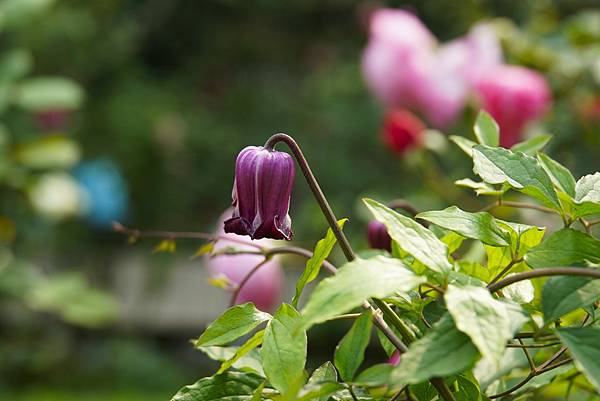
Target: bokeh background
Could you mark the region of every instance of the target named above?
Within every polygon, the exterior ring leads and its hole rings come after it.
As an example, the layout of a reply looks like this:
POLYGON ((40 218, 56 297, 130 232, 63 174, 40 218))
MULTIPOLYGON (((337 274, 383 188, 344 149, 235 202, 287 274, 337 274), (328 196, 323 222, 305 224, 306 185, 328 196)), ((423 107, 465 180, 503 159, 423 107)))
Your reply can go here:
MULTIPOLYGON (((300 0, 289 1, 179 0, 4 0, 0 2, 0 313, 0 398, 15 400, 165 400, 182 386, 210 373, 215 365, 187 342, 227 306, 227 295, 209 284, 203 258, 189 260, 202 241, 177 241, 177 252, 154 252, 160 239, 140 239, 134 244, 110 229, 113 219, 136 228, 213 232, 220 216, 230 204, 235 156, 246 145, 261 145, 272 134, 283 131, 292 134, 300 144, 338 216, 350 218, 346 231, 357 248, 366 248, 365 228, 368 217, 360 205, 362 195, 388 201, 398 197, 408 199, 421 210, 440 208, 456 203, 473 210, 486 202, 455 186, 452 181, 470 176, 471 162, 444 136, 448 133, 472 137, 471 126, 479 107, 471 100, 458 119, 438 136, 436 143, 399 154, 389 149, 380 138, 385 110, 367 89, 361 73, 361 54, 367 42, 369 14, 379 6, 400 7, 415 13, 442 43, 466 34, 474 23, 489 20, 498 34, 506 61, 539 71, 551 86, 552 106, 530 131, 555 135, 546 150, 580 177, 600 168, 600 5, 597 0, 472 0, 384 1, 300 0)), ((302 178, 296 179, 291 210, 296 245, 311 249, 327 227, 302 178)), ((311 333, 311 351, 325 361, 345 328, 338 330, 311 333)), ((285 260, 288 288, 303 265, 303 260, 285 260)), ((383 353, 374 349, 370 359, 384 358, 383 353)))

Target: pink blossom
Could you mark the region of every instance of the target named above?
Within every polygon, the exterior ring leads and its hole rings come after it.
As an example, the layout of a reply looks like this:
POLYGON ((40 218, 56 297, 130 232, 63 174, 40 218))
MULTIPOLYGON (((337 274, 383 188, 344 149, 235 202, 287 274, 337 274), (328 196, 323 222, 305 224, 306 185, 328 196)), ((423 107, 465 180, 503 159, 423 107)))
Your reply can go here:
POLYGON ((413 107, 419 102, 416 90, 420 87, 417 83, 427 78, 424 74, 424 59, 429 51, 435 46, 435 38, 420 21, 416 16, 405 11, 389 9, 379 9, 372 14, 370 25, 370 40, 364 52, 362 62, 363 72, 369 88, 383 105, 413 107))
MULTIPOLYGON (((237 304, 248 302, 253 302, 258 309, 265 311, 273 311, 281 301, 283 288, 284 274, 280 263, 276 259, 272 259, 259 268, 246 283, 239 293, 236 300, 237 304)), ((205 257, 206 266, 213 277, 224 275, 233 283, 239 284, 249 272, 265 258, 259 255, 238 254, 240 255, 219 255, 211 258, 205 257)), ((246 237, 233 234, 223 234, 223 218, 220 218, 218 232, 228 238, 236 239, 235 241, 219 240, 215 245, 215 250, 221 249, 225 247, 234 247, 238 249, 256 250, 249 245, 241 244, 237 241, 242 240, 250 244, 251 240, 246 237)), ((264 246, 270 244, 268 240, 251 241, 264 246)))
POLYGON ((374 13, 371 21, 369 42, 364 52, 362 62, 364 76, 370 90, 379 101, 387 107, 404 107, 422 114, 434 127, 443 128, 449 126, 459 115, 464 107, 470 91, 485 71, 501 63, 502 55, 498 41, 491 27, 485 24, 475 25, 466 36, 437 47, 434 37, 415 16, 402 10, 380 9, 374 13))
POLYGON ((536 72, 521 66, 503 65, 491 69, 483 75, 477 85, 477 90, 482 107, 492 115, 499 125, 501 134, 500 143, 502 147, 510 147, 521 140, 524 129, 528 123, 540 117, 547 108, 551 100, 550 90, 543 76, 536 72))

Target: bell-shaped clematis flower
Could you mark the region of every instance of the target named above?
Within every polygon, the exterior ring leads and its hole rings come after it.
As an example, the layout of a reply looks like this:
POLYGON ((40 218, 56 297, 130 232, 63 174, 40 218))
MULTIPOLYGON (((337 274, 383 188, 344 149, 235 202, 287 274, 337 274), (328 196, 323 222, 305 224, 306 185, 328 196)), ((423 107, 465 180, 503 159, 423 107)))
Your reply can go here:
POLYGON ((225 232, 249 236, 253 239, 269 238, 290 240, 292 236, 291 219, 288 214, 292 188, 295 177, 295 168, 294 161, 289 154, 260 147, 250 146, 242 150, 236 159, 235 178, 232 197, 234 210, 231 218, 225 221, 224 226, 225 232))
POLYGON ((502 65, 489 70, 480 80, 477 85, 477 92, 483 108, 491 114, 497 122, 500 128, 500 146, 509 147, 520 141, 527 123, 540 117, 548 107, 551 100, 550 90, 543 76, 536 72, 525 67, 510 65, 502 65))
POLYGON ((386 250, 391 252, 391 238, 388 233, 386 226, 382 223, 376 220, 373 220, 368 223, 367 230, 367 236, 369 244, 371 248, 376 249, 386 250))
MULTIPOLYGON (((281 301, 284 281, 284 272, 277 258, 273 258, 264 264, 253 274, 240 291, 236 299, 236 304, 251 302, 255 304, 258 309, 268 312, 274 311, 281 301)), ((216 277, 223 275, 232 283, 239 285, 249 272, 255 268, 265 258, 259 255, 243 254, 232 255, 223 254, 212 257, 206 256, 204 260, 211 276, 216 277)), ((239 240, 243 238, 233 234, 225 234, 226 238, 236 239, 236 242, 225 239, 218 240, 214 247, 215 251, 228 246, 238 249, 256 250, 248 245, 240 244, 239 240)), ((265 240, 254 241, 254 243, 266 246, 271 241, 265 240)), ((222 219, 217 233, 224 235, 222 219)))
POLYGON ((411 148, 419 146, 422 143, 425 130, 425 126, 421 120, 413 114, 406 110, 396 109, 387 113, 384 120, 383 133, 384 141, 392 151, 399 153, 403 153, 411 148))

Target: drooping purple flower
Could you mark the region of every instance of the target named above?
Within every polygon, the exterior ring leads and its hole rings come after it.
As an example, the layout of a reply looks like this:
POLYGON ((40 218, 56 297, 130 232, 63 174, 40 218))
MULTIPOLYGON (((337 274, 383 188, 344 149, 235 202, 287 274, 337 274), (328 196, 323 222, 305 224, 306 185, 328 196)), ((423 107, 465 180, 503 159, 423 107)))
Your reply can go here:
POLYGON ((367 235, 370 246, 375 249, 379 249, 386 250, 391 252, 391 238, 388 233, 386 226, 382 223, 376 220, 373 220, 369 222, 367 229, 367 235))
POLYGON ((269 238, 290 240, 292 236, 291 219, 288 214, 292 188, 295 177, 295 167, 293 159, 289 154, 261 147, 249 146, 242 150, 238 156, 236 163, 234 187, 232 195, 234 211, 232 217, 224 222, 225 232, 243 235, 248 235, 253 239, 269 238))

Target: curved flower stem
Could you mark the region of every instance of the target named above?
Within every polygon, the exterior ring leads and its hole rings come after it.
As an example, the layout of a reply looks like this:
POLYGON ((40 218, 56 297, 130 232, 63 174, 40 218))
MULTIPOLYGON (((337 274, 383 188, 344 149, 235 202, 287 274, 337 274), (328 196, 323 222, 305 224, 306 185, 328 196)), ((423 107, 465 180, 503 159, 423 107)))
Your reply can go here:
POLYGON ((272 150, 278 142, 284 142, 290 149, 296 159, 301 170, 314 196, 330 226, 338 241, 348 261, 355 260, 355 255, 348 240, 343 232, 339 227, 334 213, 323 193, 299 146, 291 136, 283 133, 279 133, 270 137, 264 145, 266 149, 272 150))
POLYGON ((529 271, 514 274, 488 286, 488 290, 493 293, 496 292, 505 287, 518 282, 535 278, 560 275, 582 276, 589 277, 596 279, 600 279, 600 270, 592 268, 568 267, 564 268, 541 268, 529 271))
POLYGON ((260 262, 246 274, 235 290, 233 292, 231 298, 229 308, 235 305, 238 297, 240 293, 244 286, 257 271, 265 264, 269 261, 269 257, 265 257, 265 259, 260 262))
POLYGON ((238 239, 232 236, 228 236, 217 234, 211 234, 202 232, 182 231, 143 230, 133 228, 129 228, 118 222, 112 222, 112 228, 114 232, 120 233, 137 238, 145 237, 150 238, 184 239, 203 239, 211 241, 221 240, 220 239, 238 243, 258 249, 263 249, 265 248, 248 240, 238 239))
MULTIPOLYGON (((289 148, 296 159, 301 170, 314 196, 330 226, 347 260, 350 261, 354 260, 356 256, 347 238, 337 223, 337 219, 332 209, 324 195, 308 163, 296 141, 290 136, 284 133, 279 133, 270 137, 266 142, 264 147, 270 150, 274 149, 275 145, 280 142, 284 142, 289 148)), ((406 352, 407 348, 405 344, 401 341, 389 327, 381 315, 384 311, 379 312, 372 307, 368 301, 365 301, 362 308, 374 310, 374 318, 375 324, 387 337, 401 353, 406 352)), ((443 399, 447 401, 455 401, 454 397, 443 380, 439 378, 434 378, 430 381, 438 391, 443 399)))

